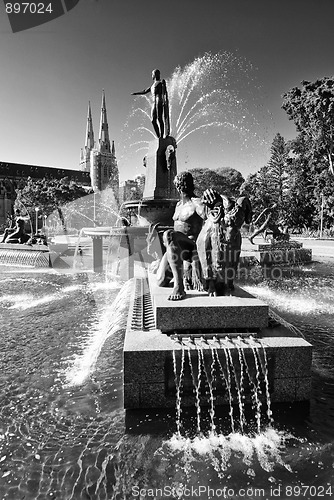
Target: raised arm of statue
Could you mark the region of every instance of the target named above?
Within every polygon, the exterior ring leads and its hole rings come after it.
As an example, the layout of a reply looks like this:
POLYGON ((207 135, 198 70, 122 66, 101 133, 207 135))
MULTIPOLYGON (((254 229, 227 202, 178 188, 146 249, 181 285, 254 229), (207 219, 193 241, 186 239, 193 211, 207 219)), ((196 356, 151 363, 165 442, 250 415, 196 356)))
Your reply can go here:
POLYGON ((151 91, 151 87, 148 87, 148 88, 138 92, 131 93, 131 95, 144 95, 150 92, 151 91))

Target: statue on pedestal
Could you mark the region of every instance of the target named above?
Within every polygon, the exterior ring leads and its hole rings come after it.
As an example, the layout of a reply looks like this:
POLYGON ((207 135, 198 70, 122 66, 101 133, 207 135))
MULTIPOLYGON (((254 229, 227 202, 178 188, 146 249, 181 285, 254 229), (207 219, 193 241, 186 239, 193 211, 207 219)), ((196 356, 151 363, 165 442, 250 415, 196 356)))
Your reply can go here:
POLYGON ((17 218, 16 221, 16 226, 15 231, 8 235, 4 241, 5 243, 20 244, 26 243, 29 241, 30 237, 25 231, 24 227, 25 223, 25 220, 21 218, 17 218))
MULTIPOLYGON (((132 93, 132 95, 138 95, 151 94, 152 101, 151 114, 151 120, 155 134, 159 140, 149 141, 146 155, 143 161, 146 170, 145 175, 145 185, 143 194, 143 198, 140 203, 131 202, 131 209, 137 208, 138 213, 147 224, 153 223, 158 223, 168 226, 172 224, 172 217, 177 200, 177 194, 173 180, 177 173, 176 150, 177 146, 175 138, 170 135, 170 118, 168 97, 166 81, 161 78, 159 69, 155 69, 152 73, 153 83, 151 86, 139 92, 132 93)), ((125 208, 130 207, 130 203, 126 203, 125 208)))
POLYGON ((152 98, 151 119, 154 130, 158 138, 168 137, 170 133, 169 107, 167 89, 165 80, 160 78, 160 70, 156 69, 152 73, 153 83, 151 86, 141 91, 132 93, 131 95, 144 95, 151 92, 152 98))
POLYGON ((195 197, 193 178, 190 172, 182 172, 175 177, 174 183, 180 195, 180 201, 177 203, 173 217, 174 225, 174 229, 167 230, 163 235, 163 242, 166 248, 166 252, 163 256, 157 274, 157 281, 159 286, 168 286, 173 277, 174 281, 174 288, 168 300, 180 300, 184 298, 186 289, 191 287, 202 291, 200 268, 197 254, 196 241, 202 227, 206 209, 200 198, 195 197))
POLYGON ((157 274, 157 281, 159 286, 168 286, 171 280, 174 279, 174 288, 168 300, 181 300, 186 297, 186 289, 207 290, 210 296, 224 295, 233 291, 235 278, 241 250, 241 236, 240 229, 244 222, 251 223, 252 211, 248 197, 239 197, 236 201, 211 189, 204 191, 202 198, 195 197, 193 178, 190 172, 182 172, 175 177, 174 183, 180 195, 180 200, 177 204, 173 218, 175 227, 166 231, 163 235, 163 241, 166 251, 162 258, 157 274))
POLYGON ((263 233, 264 239, 266 240, 269 233, 273 234, 272 235, 273 242, 285 241, 289 241, 290 237, 288 232, 288 228, 283 226, 283 221, 276 223, 272 219, 274 212, 277 207, 277 203, 275 203, 269 207, 265 208, 260 214, 254 222, 254 225, 257 225, 262 218, 265 217, 265 219, 262 223, 251 235, 249 239, 252 244, 255 244, 253 240, 259 234, 263 233))

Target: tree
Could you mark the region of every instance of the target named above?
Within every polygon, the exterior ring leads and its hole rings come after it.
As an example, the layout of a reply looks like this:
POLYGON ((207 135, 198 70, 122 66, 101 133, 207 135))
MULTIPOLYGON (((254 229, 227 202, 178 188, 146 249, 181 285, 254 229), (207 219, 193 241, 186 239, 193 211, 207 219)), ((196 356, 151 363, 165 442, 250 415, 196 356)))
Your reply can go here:
POLYGON ((240 187, 244 181, 242 174, 238 171, 232 168, 227 167, 225 168, 212 169, 206 168, 198 168, 190 169, 189 172, 193 175, 196 193, 200 195, 208 188, 215 188, 218 192, 223 193, 229 196, 238 196, 240 187))
POLYGON ((37 206, 44 215, 49 216, 52 212, 57 211, 65 231, 66 227, 63 211, 63 207, 70 202, 87 195, 92 190, 88 191, 83 187, 78 185, 71 181, 66 177, 60 180, 56 179, 48 180, 46 179, 34 180, 28 176, 26 185, 22 188, 17 190, 17 197, 15 203, 18 209, 24 207, 29 214, 33 214, 37 206))
POLYGON ((287 210, 286 213, 286 221, 288 226, 300 229, 307 228, 315 228, 316 201, 314 194, 316 183, 316 176, 313 161, 313 157, 311 153, 310 140, 305 134, 299 134, 296 139, 289 142, 290 157, 288 170, 289 176, 289 187, 286 199, 287 210))
POLYGON ((243 192, 248 196, 251 202, 255 216, 254 218, 261 213, 263 209, 267 208, 276 202, 278 206, 272 218, 276 220, 286 220, 288 207, 287 202, 289 187, 289 149, 283 137, 278 132, 273 140, 271 148, 271 156, 267 165, 263 166, 257 173, 249 175, 242 187, 243 192))
POLYGON ((268 163, 267 174, 267 188, 273 202, 277 202, 282 215, 285 211, 285 198, 289 185, 287 169, 288 171, 288 165, 289 151, 286 143, 283 137, 278 132, 273 140, 271 148, 271 156, 268 163))
POLYGON ((293 120, 299 132, 302 132, 309 137, 313 150, 322 154, 328 162, 330 174, 334 175, 333 159, 334 147, 334 77, 325 77, 314 82, 302 81, 302 89, 295 87, 283 95, 283 103, 282 108, 289 114, 289 119, 293 120))
POLYGON ((261 168, 258 172, 249 175, 244 183, 241 188, 243 193, 248 196, 250 200, 254 214, 259 215, 261 211, 265 208, 269 207, 271 203, 271 199, 268 193, 267 188, 267 166, 261 168))

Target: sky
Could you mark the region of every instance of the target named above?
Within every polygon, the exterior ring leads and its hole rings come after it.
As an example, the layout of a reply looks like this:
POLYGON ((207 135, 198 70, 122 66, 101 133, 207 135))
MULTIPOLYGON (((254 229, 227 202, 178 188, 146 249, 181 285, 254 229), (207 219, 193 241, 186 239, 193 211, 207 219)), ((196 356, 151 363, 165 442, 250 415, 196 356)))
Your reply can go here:
POLYGON ((270 158, 270 145, 277 131, 287 140, 296 136, 295 127, 281 108, 283 94, 301 82, 334 75, 334 32, 333 28, 334 0, 170 0, 164 3, 148 0, 80 0, 76 7, 64 15, 40 26, 12 34, 4 3, 0 3, 0 65, 1 71, 0 94, 0 161, 4 161, 71 169, 79 169, 80 149, 84 146, 88 100, 91 102, 95 139, 98 135, 102 89, 105 90, 110 137, 114 140, 121 181, 145 172, 142 160, 146 150, 135 145, 141 140, 153 140, 150 121, 142 114, 143 125, 138 124, 138 115, 131 116, 135 108, 143 105, 145 99, 130 94, 151 85, 151 71, 158 67, 168 84, 176 67, 188 68, 207 53, 213 57, 220 54, 221 70, 203 72, 200 88, 193 88, 194 99, 215 88, 229 92, 227 100, 241 103, 238 110, 229 109, 222 103, 217 111, 220 122, 228 121, 228 126, 200 126, 202 117, 198 120, 199 129, 177 144, 178 171, 196 167, 231 167, 239 169, 245 177, 265 165, 270 158), (141 133, 137 130, 140 125, 148 129, 141 133))

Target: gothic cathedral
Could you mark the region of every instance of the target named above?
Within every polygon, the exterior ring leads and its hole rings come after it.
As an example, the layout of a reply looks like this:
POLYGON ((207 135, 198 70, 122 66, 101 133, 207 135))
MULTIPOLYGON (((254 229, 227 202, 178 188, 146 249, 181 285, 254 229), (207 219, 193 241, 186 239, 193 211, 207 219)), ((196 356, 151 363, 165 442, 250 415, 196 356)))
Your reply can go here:
POLYGON ((112 188, 117 201, 119 197, 119 175, 115 153, 115 148, 114 141, 110 144, 105 98, 105 94, 103 90, 102 97, 101 115, 100 122, 99 137, 97 145, 94 140, 94 136, 90 104, 89 102, 88 110, 86 134, 85 147, 81 149, 80 166, 80 171, 90 172, 91 184, 94 192, 99 192, 108 187, 112 188))

